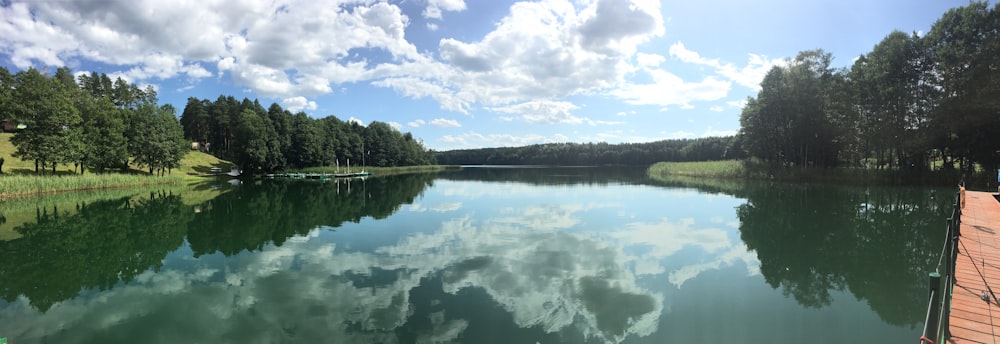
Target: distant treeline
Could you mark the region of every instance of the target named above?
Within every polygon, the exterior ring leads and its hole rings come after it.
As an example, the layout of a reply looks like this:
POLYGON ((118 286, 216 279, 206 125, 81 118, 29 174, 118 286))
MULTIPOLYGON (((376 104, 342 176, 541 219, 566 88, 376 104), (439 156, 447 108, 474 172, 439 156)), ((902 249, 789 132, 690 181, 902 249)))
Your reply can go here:
POLYGON ((86 167, 99 172, 109 169, 126 170, 131 163, 162 173, 176 167, 186 152, 182 131, 171 105, 157 106, 157 93, 152 87, 140 88, 119 78, 113 81, 105 74, 89 73, 75 77, 68 67, 59 67, 51 77, 33 68, 11 74, 6 68, 0 67, 0 121, 5 123, 5 129, 17 129, 11 140, 16 149, 13 155, 27 161, 34 161, 36 174, 49 167, 54 172, 58 164, 75 164, 82 174, 86 167))
POLYGON ((324 166, 347 165, 359 166, 363 163, 370 166, 401 166, 434 164, 434 155, 408 132, 404 134, 383 122, 373 122, 366 126, 353 122, 345 122, 332 115, 317 119, 309 117, 303 111, 293 114, 274 102, 266 109, 256 100, 244 99, 238 102, 233 96, 220 96, 214 102, 206 99, 189 98, 180 120, 183 127, 184 137, 199 144, 199 148, 220 157, 229 159, 238 165, 246 172, 256 173, 324 166))
POLYGON ((848 68, 835 70, 829 66, 833 56, 820 50, 803 52, 783 66, 775 66, 766 74, 757 97, 749 99, 741 115, 741 142, 749 155, 780 166, 857 167, 926 170, 936 165, 951 168, 971 169, 977 164, 988 171, 995 171, 1000 161, 1000 3, 990 8, 986 2, 972 2, 966 6, 948 10, 925 35, 892 32, 848 68))
POLYGON ((541 144, 519 147, 489 148, 445 151, 437 153, 437 162, 446 165, 624 165, 648 165, 662 161, 698 161, 732 159, 739 159, 745 157, 736 136, 693 139, 666 140, 646 143, 627 143, 619 144, 597 143, 563 143, 541 144))

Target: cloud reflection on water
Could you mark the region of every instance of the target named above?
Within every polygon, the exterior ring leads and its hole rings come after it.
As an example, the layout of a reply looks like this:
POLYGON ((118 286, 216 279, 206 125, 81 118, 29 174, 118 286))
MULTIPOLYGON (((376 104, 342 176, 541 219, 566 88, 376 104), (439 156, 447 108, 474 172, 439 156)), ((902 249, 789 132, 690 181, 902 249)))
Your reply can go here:
MULTIPOLYGON (((335 337, 345 342, 397 342, 396 330, 406 326, 416 312, 410 299, 413 290, 429 280, 440 280, 442 291, 455 296, 465 288, 481 289, 506 311, 520 328, 538 328, 548 333, 577 330, 585 337, 606 342, 620 342, 630 335, 645 336, 655 333, 666 302, 662 291, 649 290, 637 283, 637 275, 669 273, 669 281, 678 288, 699 273, 743 261, 752 275, 759 264, 745 246, 733 244, 723 229, 697 227, 694 220, 629 223, 617 229, 571 231, 584 221, 579 216, 587 210, 617 207, 613 205, 590 204, 503 209, 496 217, 477 221, 468 215, 443 222, 438 230, 430 233, 418 232, 369 252, 353 251, 324 240, 337 238, 320 228, 306 236, 290 238, 281 246, 222 259, 216 255, 189 262, 195 265, 142 274, 132 283, 102 292, 92 291, 53 306, 46 314, 34 311, 22 297, 0 313, 0 320, 12 338, 73 342, 77 340, 129 338, 137 328, 145 329, 141 336, 167 342, 195 342, 208 337, 244 342, 323 342, 335 337), (673 255, 688 248, 703 251, 705 260, 678 268, 667 264, 673 255)), ((416 335, 421 342, 449 341, 460 337, 469 326, 468 320, 451 317, 446 309, 426 315, 432 327, 416 335)))

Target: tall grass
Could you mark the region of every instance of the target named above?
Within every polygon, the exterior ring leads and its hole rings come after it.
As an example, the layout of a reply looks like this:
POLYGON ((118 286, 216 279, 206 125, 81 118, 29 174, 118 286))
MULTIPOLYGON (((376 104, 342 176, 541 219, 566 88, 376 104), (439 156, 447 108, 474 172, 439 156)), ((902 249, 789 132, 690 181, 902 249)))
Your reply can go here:
POLYGON ((971 189, 996 190, 996 181, 990 183, 988 176, 978 174, 963 176, 961 172, 952 170, 938 170, 934 171, 850 168, 793 167, 768 165, 752 160, 727 160, 722 161, 688 162, 662 162, 654 164, 647 169, 647 175, 659 179, 678 177, 718 178, 762 180, 775 180, 795 182, 823 182, 853 184, 896 185, 927 185, 956 186, 963 178, 971 189))
POLYGON ((44 176, 22 175, 8 175, 0 176, 0 199, 39 194, 81 190, 93 190, 152 185, 173 184, 180 184, 184 179, 179 176, 156 177, 145 175, 121 174, 90 174, 86 175, 66 175, 44 176))
POLYGON ((662 162, 654 164, 647 170, 647 174, 654 176, 661 176, 663 177, 670 176, 703 177, 712 178, 740 178, 747 177, 748 170, 744 168, 743 162, 736 160, 726 160, 722 161, 679 162, 662 162))

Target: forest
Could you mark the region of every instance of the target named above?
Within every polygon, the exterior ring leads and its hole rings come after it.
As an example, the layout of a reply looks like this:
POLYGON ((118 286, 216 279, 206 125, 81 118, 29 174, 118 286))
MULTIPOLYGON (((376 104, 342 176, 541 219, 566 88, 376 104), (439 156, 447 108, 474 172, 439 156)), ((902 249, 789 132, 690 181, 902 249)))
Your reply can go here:
POLYGON ((0 118, 0 122, 15 123, 23 126, 10 139, 15 148, 14 156, 35 163, 35 173, 41 173, 50 166, 53 174, 58 164, 73 164, 82 174, 87 168, 99 172, 110 170, 127 170, 130 163, 147 168, 150 174, 156 173, 163 174, 176 167, 186 152, 182 129, 171 105, 157 105, 157 93, 152 87, 142 89, 119 78, 113 82, 106 74, 81 74, 77 79, 68 67, 59 67, 51 77, 33 68, 12 74, 6 68, 0 67, 0 118))
POLYGON ((184 136, 193 142, 199 143, 199 148, 220 157, 231 160, 246 172, 257 173, 312 167, 357 165, 380 166, 430 165, 435 163, 433 152, 427 150, 419 139, 415 139, 411 133, 402 133, 385 123, 376 121, 364 126, 354 122, 345 122, 332 115, 318 119, 307 116, 304 112, 292 113, 273 102, 266 110, 257 100, 252 101, 246 98, 239 102, 232 96, 219 96, 214 102, 206 99, 189 98, 180 118, 184 136))
POLYGON ((52 76, 33 68, 13 73, 0 66, 0 115, 0 122, 20 125, 10 139, 16 150, 13 155, 23 160, 35 162, 35 174, 43 173, 50 167, 53 174, 59 164, 72 164, 81 174, 88 169, 100 173, 108 171, 127 171, 131 165, 146 168, 150 174, 168 174, 193 147, 192 142, 198 143, 197 148, 232 162, 245 172, 253 174, 308 167, 345 165, 351 160, 353 165, 386 166, 424 165, 434 164, 434 155, 409 133, 401 133, 383 122, 374 122, 367 126, 342 121, 334 116, 314 119, 301 112, 293 114, 274 103, 265 110, 258 101, 238 100, 231 96, 221 96, 215 101, 190 98, 179 119, 172 104, 158 105, 157 93, 153 87, 140 88, 119 78, 113 81, 106 74, 93 72, 76 77, 68 67, 58 68, 52 76))
POLYGON ((945 13, 926 34, 892 32, 848 68, 836 69, 829 67, 834 56, 821 50, 804 51, 783 66, 772 68, 763 79, 758 96, 748 99, 741 115, 741 142, 749 155, 782 166, 856 167, 925 170, 938 166, 971 170, 977 165, 987 171, 996 170, 1000 161, 1000 71, 1000 4, 989 8, 986 2, 972 2, 967 6, 952 9, 945 13))
POLYGON ((736 136, 693 139, 664 140, 655 142, 614 144, 603 143, 562 143, 542 144, 519 147, 488 148, 437 152, 437 163, 448 165, 552 165, 580 166, 585 165, 648 165, 663 161, 698 161, 732 159, 742 159, 745 155, 736 136))
POLYGON ((522 147, 478 149, 438 152, 438 162, 445 164, 566 164, 570 165, 647 164, 662 161, 687 161, 755 158, 777 168, 796 166, 923 170, 946 168, 996 170, 1000 162, 1000 4, 990 8, 986 2, 972 2, 967 6, 955 8, 945 13, 926 34, 891 32, 869 52, 858 57, 849 67, 831 68, 834 57, 821 49, 805 51, 768 71, 756 97, 750 97, 741 113, 739 133, 734 137, 670 140, 648 143, 627 143, 547 144, 522 147))

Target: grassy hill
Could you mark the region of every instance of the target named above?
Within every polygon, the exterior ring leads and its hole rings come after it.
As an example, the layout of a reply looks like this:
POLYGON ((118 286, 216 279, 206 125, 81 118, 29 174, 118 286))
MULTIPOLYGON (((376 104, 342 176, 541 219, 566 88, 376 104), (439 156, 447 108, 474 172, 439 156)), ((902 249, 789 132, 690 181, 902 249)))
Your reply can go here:
MULTIPOLYGON (((174 175, 190 176, 209 175, 212 167, 217 167, 224 171, 229 171, 231 163, 227 161, 219 159, 209 154, 196 151, 190 151, 182 160, 179 168, 170 172, 174 175)), ((35 169, 34 161, 22 161, 21 159, 12 157, 16 147, 9 141, 13 134, 9 133, 0 133, 0 157, 3 157, 5 162, 2 167, 4 174, 33 174, 35 169)), ((74 167, 71 163, 57 166, 57 174, 72 174, 74 167)), ((144 169, 138 166, 130 166, 136 172, 145 172, 144 169)))

